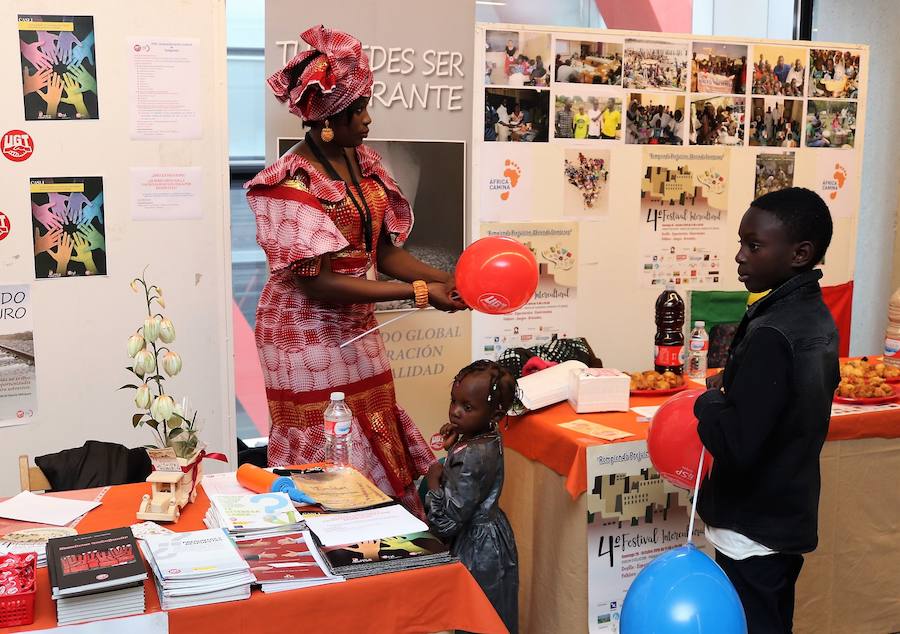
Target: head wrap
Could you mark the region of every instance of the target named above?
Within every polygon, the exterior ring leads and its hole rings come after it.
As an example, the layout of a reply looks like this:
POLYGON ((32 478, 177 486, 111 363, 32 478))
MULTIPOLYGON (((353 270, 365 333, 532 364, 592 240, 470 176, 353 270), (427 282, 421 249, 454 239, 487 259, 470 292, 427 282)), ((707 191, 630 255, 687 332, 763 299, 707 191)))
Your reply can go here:
POLYGON ((371 96, 373 77, 367 56, 363 51, 360 41, 345 33, 317 25, 301 34, 301 39, 311 46, 310 50, 299 53, 280 70, 268 78, 267 82, 281 103, 287 101, 291 112, 306 121, 320 121, 343 111, 359 98, 371 96))

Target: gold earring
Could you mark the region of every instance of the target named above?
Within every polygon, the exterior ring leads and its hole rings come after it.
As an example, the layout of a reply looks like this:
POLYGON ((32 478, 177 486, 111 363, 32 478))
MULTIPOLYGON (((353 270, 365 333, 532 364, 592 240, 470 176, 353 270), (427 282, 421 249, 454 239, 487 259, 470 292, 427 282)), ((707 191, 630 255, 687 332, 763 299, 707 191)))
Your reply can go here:
POLYGON ((334 133, 331 127, 330 128, 330 123, 326 120, 325 124, 320 133, 320 137, 323 142, 328 143, 332 141, 334 137, 334 133))

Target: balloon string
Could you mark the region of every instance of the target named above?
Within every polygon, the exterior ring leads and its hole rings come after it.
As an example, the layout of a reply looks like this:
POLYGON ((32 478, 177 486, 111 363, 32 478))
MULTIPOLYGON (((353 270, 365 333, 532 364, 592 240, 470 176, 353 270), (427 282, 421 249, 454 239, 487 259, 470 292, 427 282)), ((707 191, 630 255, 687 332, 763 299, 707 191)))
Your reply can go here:
POLYGON ((693 497, 691 513, 689 524, 689 530, 687 542, 692 544, 693 537, 693 533, 700 482, 702 477, 702 472, 705 453, 705 447, 702 447, 699 462, 693 497))
POLYGON ((395 322, 410 316, 418 311, 413 310, 385 322, 374 327, 351 339, 340 344, 338 348, 343 348, 352 343, 381 328, 395 322))

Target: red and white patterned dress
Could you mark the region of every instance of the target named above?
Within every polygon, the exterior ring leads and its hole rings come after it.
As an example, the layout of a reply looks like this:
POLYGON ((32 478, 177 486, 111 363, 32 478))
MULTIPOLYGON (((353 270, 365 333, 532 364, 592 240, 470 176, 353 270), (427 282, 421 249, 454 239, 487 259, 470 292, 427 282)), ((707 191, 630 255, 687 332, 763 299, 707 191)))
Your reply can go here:
MULTIPOLYGON (((346 193, 344 182, 329 179, 298 154, 287 154, 247 183, 249 205, 256 217, 257 240, 266 254, 271 274, 259 299, 255 335, 264 376, 272 424, 267 457, 271 466, 317 462, 324 458, 323 414, 332 391, 343 391, 354 414, 351 462, 390 496, 399 497, 407 507, 421 514, 421 504, 412 483, 427 470, 435 457, 409 415, 396 402, 392 373, 381 336, 377 331, 342 349, 338 345, 375 326, 374 304, 336 304, 305 297, 297 279, 317 275, 322 255, 329 255, 333 272, 364 278, 371 263, 377 262, 376 253, 366 254, 360 215, 346 193)), ((414 223, 411 208, 375 151, 360 145, 356 153, 363 177, 361 185, 372 213, 372 244, 376 251, 381 232, 386 230, 392 243, 402 247, 414 223)))

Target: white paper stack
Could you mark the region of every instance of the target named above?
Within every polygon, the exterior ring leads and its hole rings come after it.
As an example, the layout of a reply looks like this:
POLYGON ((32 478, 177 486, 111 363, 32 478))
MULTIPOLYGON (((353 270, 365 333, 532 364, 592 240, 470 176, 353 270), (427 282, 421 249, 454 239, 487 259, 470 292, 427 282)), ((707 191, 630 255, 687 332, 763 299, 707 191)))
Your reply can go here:
POLYGON ((152 568, 162 608, 170 609, 246 599, 250 597, 250 585, 255 579, 227 533, 220 529, 203 530, 169 535, 151 535, 142 540, 141 547, 152 568))
POLYGON ((76 623, 144 613, 145 609, 145 597, 143 581, 138 586, 97 594, 67 598, 60 598, 56 600, 58 625, 62 626, 76 623))
POLYGON ((574 360, 570 360, 518 379, 521 403, 529 410, 535 410, 564 401, 568 397, 570 373, 574 370, 582 370, 587 368, 587 364, 574 360))
POLYGON ((214 494, 209 496, 210 506, 203 520, 207 527, 224 529, 235 538, 260 537, 286 534, 304 530, 307 526, 286 493, 278 492, 271 493, 238 495, 234 494, 214 494))

